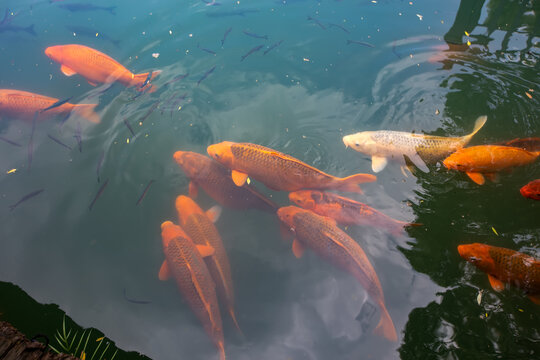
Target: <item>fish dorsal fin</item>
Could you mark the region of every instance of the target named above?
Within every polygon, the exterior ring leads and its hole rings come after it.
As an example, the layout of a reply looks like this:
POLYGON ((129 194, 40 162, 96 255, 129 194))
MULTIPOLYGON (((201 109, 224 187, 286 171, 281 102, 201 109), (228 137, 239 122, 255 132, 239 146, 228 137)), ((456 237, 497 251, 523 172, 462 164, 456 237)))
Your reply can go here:
POLYGON ((215 223, 219 218, 222 212, 222 207, 218 205, 215 205, 209 209, 205 212, 206 216, 213 222, 215 223))
POLYGON ((483 175, 480 173, 470 172, 466 172, 467 176, 474 182, 479 185, 483 185, 485 183, 485 179, 483 175))
POLYGON ((490 284, 495 291, 499 292, 503 290, 504 290, 505 286, 503 282, 493 276, 488 274, 488 277, 490 284))
POLYGON ((72 76, 78 73, 65 65, 61 65, 60 69, 63 74, 69 77, 70 76, 72 76))
POLYGON ((239 187, 244 185, 248 177, 248 174, 240 172, 236 170, 232 170, 231 176, 234 183, 239 187))
POLYGON ((198 186, 192 181, 190 181, 188 188, 188 192, 189 196, 193 199, 196 199, 198 195, 198 186))
POLYGON ((304 252, 304 247, 296 238, 293 240, 292 247, 292 251, 296 258, 301 258, 304 252))
POLYGON ((164 260, 159 271, 159 272, 158 276, 159 280, 164 281, 168 280, 170 277, 171 276, 169 267, 168 266, 167 260, 164 260))
POLYGON ((196 247, 202 258, 214 255, 215 251, 215 250, 212 246, 206 245, 196 245, 196 247))
POLYGON ((377 156, 373 155, 371 159, 372 161, 372 168, 373 172, 377 173, 383 170, 386 166, 388 162, 387 158, 382 156, 377 156))

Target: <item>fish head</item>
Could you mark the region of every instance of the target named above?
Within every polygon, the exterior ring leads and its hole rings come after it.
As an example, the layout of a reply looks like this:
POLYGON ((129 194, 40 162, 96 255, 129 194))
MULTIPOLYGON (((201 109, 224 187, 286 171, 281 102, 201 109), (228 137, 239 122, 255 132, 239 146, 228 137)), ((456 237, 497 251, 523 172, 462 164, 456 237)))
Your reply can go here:
POLYGON ((179 226, 175 224, 170 221, 166 221, 161 224, 161 226, 162 234, 161 232, 163 247, 165 248, 169 245, 170 241, 176 238, 181 237, 187 238, 187 236, 184 232, 179 226))
POLYGON ((373 154, 377 153, 377 142, 374 140, 372 134, 374 133, 371 131, 364 131, 366 132, 361 132, 349 135, 343 137, 343 142, 346 147, 350 147, 359 152, 367 154, 373 154))
POLYGON ((232 147, 235 143, 227 141, 216 144, 210 145, 207 149, 208 154, 215 160, 227 167, 231 168, 234 162, 234 156, 232 152, 232 147))
POLYGON ((299 208, 295 206, 289 206, 285 207, 282 207, 278 209, 277 214, 281 222, 285 224, 292 230, 294 229, 295 225, 294 219, 295 215, 306 210, 299 208))
POLYGON ((305 209, 310 209, 310 210, 315 208, 317 199, 321 197, 321 193, 319 191, 305 190, 302 190, 289 193, 289 197, 290 201, 301 207, 305 209))
POLYGON ((470 162, 467 157, 467 154, 462 151, 464 150, 458 150, 450 155, 443 161, 443 165, 447 168, 461 171, 465 171, 469 168, 468 163, 470 162))
POLYGON ((179 220, 181 224, 185 224, 189 216, 193 214, 205 214, 202 210, 197 204, 196 202, 189 197, 184 195, 181 195, 176 198, 175 205, 178 214, 179 220))
POLYGON ((199 173, 206 168, 207 164, 210 160, 205 156, 194 152, 188 151, 176 151, 173 156, 173 157, 176 162, 184 171, 189 177, 194 177, 199 173))
POLYGON ((490 254, 490 246, 488 245, 477 243, 473 243, 471 244, 467 244, 459 245, 457 249, 461 257, 487 273, 491 273, 495 270, 493 260, 490 254))
POLYGON ((46 56, 47 56, 52 60, 59 63, 62 63, 63 61, 64 46, 62 45, 58 45, 54 46, 46 47, 45 52, 46 56))

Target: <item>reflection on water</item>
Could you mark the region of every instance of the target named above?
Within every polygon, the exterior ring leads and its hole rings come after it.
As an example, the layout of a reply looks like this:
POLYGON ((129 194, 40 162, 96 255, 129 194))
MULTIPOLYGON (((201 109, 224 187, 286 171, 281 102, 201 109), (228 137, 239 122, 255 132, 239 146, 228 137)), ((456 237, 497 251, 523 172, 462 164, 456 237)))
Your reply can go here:
MULTIPOLYGON (((1 4, 11 10, 0 22, 0 87, 34 92, 75 103, 96 103, 101 122, 95 125, 75 115, 32 124, 3 116, 0 125, 0 220, 0 280, 18 284, 39 302, 55 303, 79 324, 100 329, 123 349, 139 351, 155 359, 214 359, 217 352, 174 285, 157 280, 163 257, 158 225, 175 217, 174 198, 189 191, 192 177, 179 168, 172 156, 177 150, 206 154, 207 146, 223 141, 243 141, 269 146, 340 178, 354 173, 371 173, 370 159, 343 146, 342 136, 360 131, 390 130, 422 132, 440 136, 462 136, 470 133, 477 116, 487 115, 488 121, 470 145, 486 144, 539 135, 538 102, 538 1, 365 2, 341 1, 264 1, 253 3, 191 1, 95 2, 98 7, 116 6, 113 12, 97 9, 65 10, 55 2, 28 0, 1 4), (141 92, 118 84, 90 86, 80 75, 64 76, 43 52, 50 45, 80 43, 105 52, 134 73, 162 70, 153 81, 157 92, 141 92), (9 210, 8 206, 41 189, 45 190, 9 210), (30 138, 33 158, 28 170, 30 138)), ((462 174, 431 164, 429 173, 404 174, 390 163, 373 183, 363 185, 364 194, 348 195, 393 218, 424 225, 407 228, 407 236, 395 236, 375 227, 349 226, 345 231, 362 246, 378 276, 399 338, 394 344, 372 334, 380 315, 377 307, 353 278, 307 251, 300 260, 293 256, 290 242, 282 241, 276 216, 262 211, 225 209, 216 225, 229 257, 235 287, 236 315, 245 337, 236 334, 233 323, 223 315, 226 355, 230 359, 424 358, 490 358, 535 357, 539 352, 538 310, 521 292, 513 287, 498 294, 491 290, 486 275, 461 259, 456 249, 458 244, 480 242, 510 248, 538 257, 538 203, 519 195, 520 187, 540 176, 539 162, 500 175, 500 182, 477 186, 462 174), (476 302, 480 290, 484 290, 480 305, 476 302)), ((280 206, 290 205, 286 192, 275 192, 253 181, 262 194, 280 206)), ((204 210, 216 204, 203 188, 196 200, 204 210)), ((0 314, 22 328, 23 313, 0 314)))

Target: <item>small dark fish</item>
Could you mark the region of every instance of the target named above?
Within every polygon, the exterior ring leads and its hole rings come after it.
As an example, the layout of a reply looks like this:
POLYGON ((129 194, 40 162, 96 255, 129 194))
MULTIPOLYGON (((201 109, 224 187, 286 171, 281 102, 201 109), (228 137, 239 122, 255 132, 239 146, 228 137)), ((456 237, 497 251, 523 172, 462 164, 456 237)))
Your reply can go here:
POLYGON ((131 126, 127 120, 128 119, 124 119, 123 121, 126 126, 129 130, 134 137, 135 135, 135 134, 131 126))
POLYGON ((73 97, 69 97, 69 98, 63 100, 59 100, 54 103, 48 107, 41 110, 40 109, 40 113, 44 112, 51 109, 58 107, 68 102, 73 97))
POLYGON ((13 25, 5 24, 4 25, 0 25, 0 33, 2 32, 6 32, 10 31, 15 32, 26 32, 34 36, 38 36, 37 35, 34 29, 34 24, 31 25, 27 27, 22 27, 13 25))
POLYGON ((172 118, 173 112, 178 109, 179 111, 178 107, 179 103, 187 97, 187 93, 185 93, 179 97, 178 98, 174 100, 173 104, 171 107, 171 112, 170 114, 172 120, 172 118))
POLYGON ((155 102, 154 102, 150 108, 145 114, 139 121, 139 123, 143 123, 151 114, 158 106, 159 104, 159 100, 155 102))
POLYGON ((116 15, 115 8, 116 10, 116 6, 107 7, 99 6, 94 5, 89 3, 75 3, 73 4, 63 4, 59 5, 59 7, 67 10, 72 12, 87 11, 96 11, 101 10, 106 11, 113 15, 116 15))
POLYGON ((139 89, 143 89, 150 81, 150 80, 152 77, 153 71, 150 71, 147 76, 145 80, 141 85, 139 88, 139 89))
POLYGON ((344 27, 338 24, 331 23, 330 22, 329 27, 335 27, 339 28, 348 34, 350 33, 350 31, 344 27))
POLYGON ((32 123, 32 127, 30 139, 28 145, 28 170, 30 170, 33 157, 33 139, 36 126, 36 121, 39 114, 37 110, 34 115, 32 123))
POLYGON ((247 57, 252 54, 260 50, 264 45, 262 44, 255 47, 250 50, 245 54, 241 57, 241 61, 242 61, 247 57))
POLYGON ((165 83, 165 85, 167 85, 175 82, 180 81, 189 76, 189 73, 185 73, 187 74, 182 74, 177 76, 165 83))
POLYGON ((22 145, 18 143, 8 139, 0 136, 0 140, 1 140, 14 146, 16 146, 21 147, 22 145))
POLYGON ((106 179, 105 181, 99 189, 96 195, 93 200, 89 206, 89 211, 93 210, 92 209, 92 208, 97 200, 101 195, 105 189, 108 183, 109 179, 106 179))
POLYGON ((7 8, 5 9, 4 18, 0 22, 0 26, 5 24, 11 22, 11 19, 9 19, 10 12, 9 8, 7 8))
POLYGON ((215 65, 210 69, 198 80, 197 85, 198 87, 200 83, 204 80, 215 70, 216 66, 215 65))
POLYGON ((207 6, 218 6, 222 4, 218 2, 217 2, 214 0, 210 1, 206 0, 202 0, 206 5, 207 6))
POLYGON ((216 52, 210 49, 204 48, 202 48, 198 45, 200 44, 197 44, 197 47, 202 50, 206 52, 211 54, 216 55, 216 52))
POLYGON ((268 49, 264 51, 263 55, 265 55, 272 50, 278 46, 283 42, 283 40, 279 40, 281 41, 275 43, 268 48, 268 49))
POLYGON ((80 124, 78 121, 76 132, 74 136, 77 141, 79 149, 79 150, 82 154, 82 134, 80 124))
POLYGON ((209 17, 219 17, 240 16, 245 16, 246 14, 259 12, 259 10, 255 9, 246 9, 242 10, 222 11, 211 12, 209 11, 205 14, 209 17))
POLYGON ((347 45, 352 44, 356 44, 372 48, 376 47, 375 46, 369 43, 360 41, 352 40, 347 40, 347 45))
POLYGON ((310 16, 309 17, 308 15, 307 20, 315 21, 314 22, 324 30, 326 30, 326 27, 318 20, 310 16))
POLYGON ((232 31, 232 27, 229 27, 225 32, 223 36, 223 39, 221 41, 221 45, 223 48, 226 39, 230 32, 232 31))
POLYGON ((260 35, 243 30, 242 32, 246 35, 255 38, 268 40, 268 35, 260 35))
POLYGON ((10 211, 12 211, 19 205, 25 201, 38 195, 42 192, 44 191, 44 189, 41 189, 34 191, 22 197, 19 201, 14 204, 9 206, 10 211))
POLYGON ((132 303, 139 304, 150 304, 151 302, 152 301, 141 300, 137 300, 129 298, 126 293, 126 289, 124 287, 123 291, 123 295, 126 300, 132 303))
POLYGON ((397 59, 401 59, 402 58, 398 53, 396 49, 396 41, 394 40, 392 48, 392 52, 399 58, 397 59))
POLYGON ((138 200, 136 203, 136 207, 141 202, 146 195, 147 192, 152 184, 153 182, 154 184, 155 180, 151 179, 143 191, 138 200))
POLYGON ((120 40, 116 40, 101 32, 96 29, 88 27, 83 26, 71 25, 64 25, 70 32, 76 36, 78 35, 90 38, 99 39, 110 42, 118 48, 120 44, 120 40))
POLYGON ((106 152, 102 151, 98 160, 97 166, 96 168, 96 172, 98 184, 100 181, 100 169, 101 169, 104 158, 105 153, 106 152))
POLYGON ((72 147, 71 147, 64 143, 60 140, 56 138, 49 134, 48 133, 48 137, 55 142, 60 145, 70 150, 72 150, 72 147))

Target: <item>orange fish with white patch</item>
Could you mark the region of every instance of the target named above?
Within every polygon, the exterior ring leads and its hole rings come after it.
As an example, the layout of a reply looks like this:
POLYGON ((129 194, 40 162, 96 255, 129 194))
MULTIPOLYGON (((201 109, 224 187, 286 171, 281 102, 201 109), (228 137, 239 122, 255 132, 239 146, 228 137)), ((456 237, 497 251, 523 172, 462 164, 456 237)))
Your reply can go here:
POLYGON ((517 166, 521 166, 529 164, 535 161, 540 154, 540 151, 532 152, 516 147, 493 145, 481 145, 461 149, 455 152, 446 158, 442 163, 448 168, 465 172, 476 184, 483 185, 485 181, 484 175, 493 180, 496 179, 496 176, 499 171, 517 166))
POLYGON ((295 236, 293 243, 293 252, 297 258, 301 257, 305 247, 311 248, 316 253, 323 258, 354 276, 381 309, 381 318, 374 331, 377 334, 383 336, 391 341, 397 341, 397 334, 392 320, 385 306, 384 295, 377 275, 365 253, 358 243, 337 227, 336 222, 330 218, 318 215, 311 211, 292 206, 280 208, 277 213, 280 220, 291 229, 295 236))
POLYGON ((58 99, 24 91, 9 89, 0 89, 0 116, 20 119, 26 121, 32 121, 37 111, 38 113, 37 121, 51 118, 55 116, 67 116, 72 112, 91 122, 96 123, 100 123, 100 117, 94 110, 97 104, 73 104, 66 102, 53 108, 50 107, 59 101, 58 99), (49 108, 51 109, 44 111, 42 110, 49 108))
POLYGON ((263 211, 274 212, 277 210, 277 206, 254 188, 246 184, 240 187, 236 186, 231 178, 230 170, 208 157, 194 152, 186 151, 176 151, 173 158, 184 171, 190 180, 189 187, 189 194, 194 200, 197 196, 199 187, 203 189, 206 193, 221 205, 235 209, 242 209, 255 208, 263 211))
POLYGON ((305 209, 311 210, 320 215, 329 217, 344 225, 355 225, 370 226, 382 229, 388 231, 394 235, 402 235, 406 226, 415 226, 420 225, 396 220, 373 208, 363 203, 332 193, 313 190, 302 190, 289 193, 289 199, 297 205, 305 209))
POLYGON ((221 238, 216 228, 213 223, 219 216, 219 212, 212 208, 205 213, 192 199, 183 195, 181 195, 176 198, 175 204, 181 226, 195 244, 208 246, 212 247, 215 251, 214 255, 205 259, 208 269, 216 285, 218 294, 225 304, 236 327, 240 331, 234 311, 234 291, 229 260, 221 238))
POLYGON ((172 276, 176 279, 177 285, 185 300, 202 324, 205 330, 215 344, 219 351, 221 360, 225 360, 224 341, 221 317, 215 289, 215 285, 204 261, 203 257, 211 256, 215 253, 213 247, 202 245, 195 245, 180 227, 167 220, 161 224, 163 248, 165 259, 159 273, 159 280, 165 280, 172 276))
POLYGON ((533 302, 540 305, 540 261, 530 256, 510 249, 477 243, 469 244, 459 245, 457 249, 461 257, 475 265, 479 269, 487 273, 489 281, 495 291, 502 291, 505 287, 504 283, 509 283, 525 291, 533 302))
POLYGON ((210 156, 223 165, 232 170, 231 176, 236 186, 242 186, 250 176, 274 190, 293 191, 304 189, 332 189, 351 192, 362 193, 359 183, 376 181, 376 176, 369 174, 356 174, 342 179, 325 173, 295 158, 272 149, 260 145, 248 143, 237 143, 225 141, 208 147, 207 151, 210 156))
POLYGON ((51 59, 61 64, 61 70, 64 75, 71 76, 78 74, 84 77, 93 87, 100 83, 108 83, 119 82, 127 87, 136 86, 138 90, 147 90, 146 86, 150 85, 147 91, 152 92, 156 90, 155 86, 149 84, 150 81, 161 72, 160 70, 149 73, 134 74, 127 69, 115 60, 102 52, 86 46, 75 44, 70 44, 66 45, 57 45, 46 48, 45 53, 51 59))

